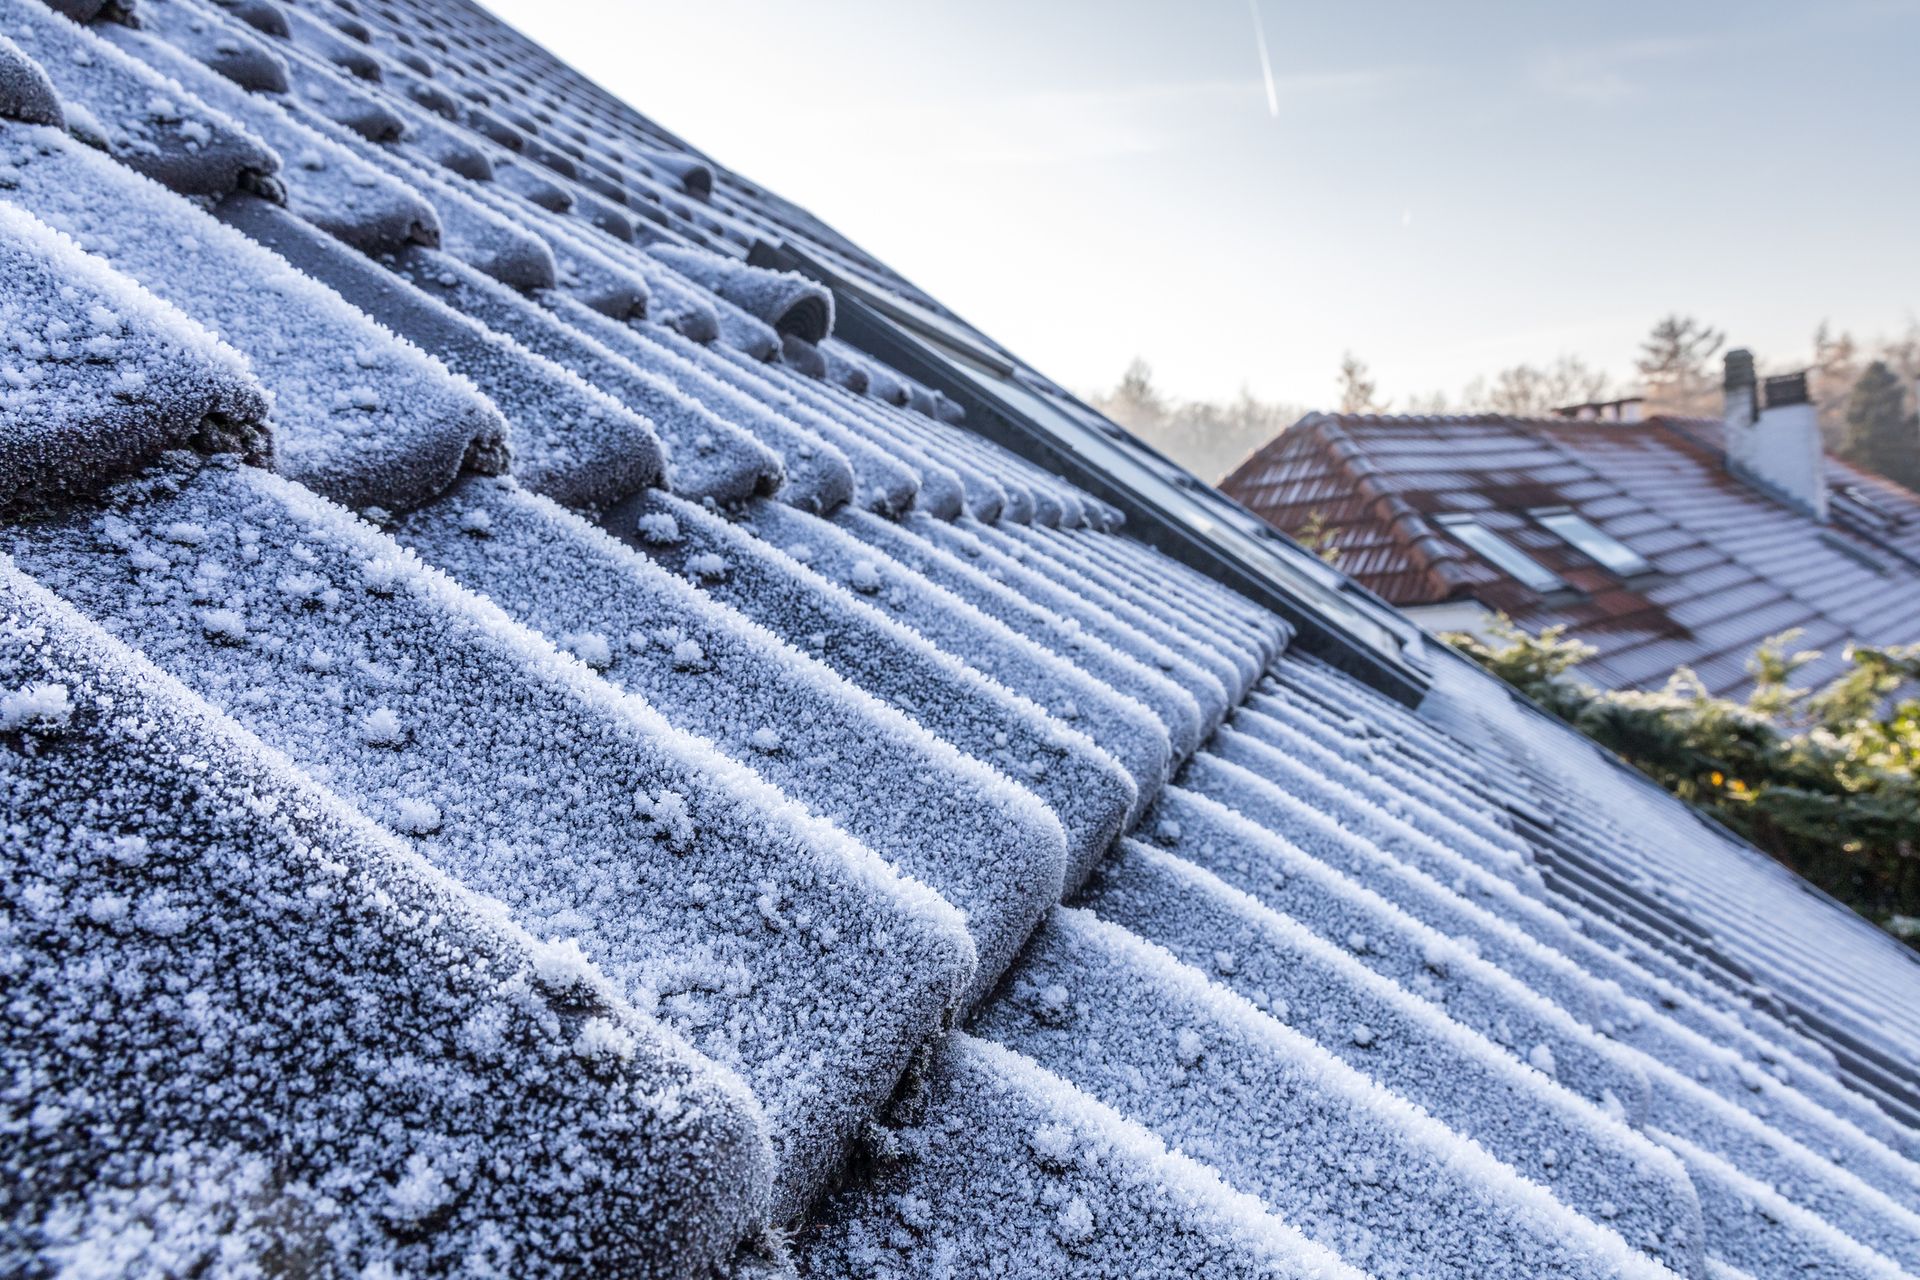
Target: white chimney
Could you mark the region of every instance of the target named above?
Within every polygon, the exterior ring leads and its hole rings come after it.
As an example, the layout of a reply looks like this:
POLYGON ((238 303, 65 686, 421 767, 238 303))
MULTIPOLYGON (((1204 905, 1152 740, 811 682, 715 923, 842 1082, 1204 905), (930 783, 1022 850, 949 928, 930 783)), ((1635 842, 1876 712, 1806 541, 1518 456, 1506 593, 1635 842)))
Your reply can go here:
POLYGON ((1726 453, 1730 469, 1743 478, 1824 521, 1828 513, 1824 452, 1814 405, 1810 401, 1805 372, 1756 379, 1752 354, 1745 349, 1729 351, 1725 359, 1724 410, 1726 453))

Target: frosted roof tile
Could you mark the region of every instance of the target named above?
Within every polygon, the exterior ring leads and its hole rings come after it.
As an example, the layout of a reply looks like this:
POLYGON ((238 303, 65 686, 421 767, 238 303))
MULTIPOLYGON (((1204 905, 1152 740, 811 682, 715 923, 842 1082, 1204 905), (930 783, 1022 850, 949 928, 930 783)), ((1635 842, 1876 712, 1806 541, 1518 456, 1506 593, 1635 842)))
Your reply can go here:
MULTIPOLYGON (((191 90, 199 100, 229 113, 265 139, 285 160, 276 177, 292 212, 365 253, 378 253, 410 244, 437 244, 442 236, 438 211, 411 186, 396 180, 287 114, 271 101, 249 93, 148 32, 108 23, 102 30, 107 41, 166 73, 191 90)), ((163 10, 172 0, 161 0, 163 10)))
MULTIPOLYGON (((1370 1269, 1435 1258, 1494 1274, 1619 1263, 1611 1231, 1709 1279, 1920 1262, 1919 1099, 1897 1055, 1920 1044, 1920 1000, 1867 941, 1794 898, 1790 880, 1732 876, 1716 838, 1609 784, 1450 666, 1416 713, 1295 650, 1290 628, 1201 573, 1123 537, 1113 508, 967 429, 945 396, 826 336, 817 285, 742 264, 759 239, 792 245, 939 315, 939 305, 796 207, 716 166, 473 7, 401 1, 155 0, 146 28, 97 27, 280 152, 282 176, 218 210, 343 292, 347 302, 169 194, 45 128, 0 124, 11 196, 235 348, 271 396, 282 471, 372 512, 458 586, 302 489, 224 458, 167 455, 144 476, 0 534, 42 576, 290 755, 290 786, 328 787, 422 855, 502 900, 489 928, 577 938, 637 1037, 683 1035, 754 1094, 774 1156, 686 1219, 726 1276, 795 1275, 777 1218, 807 1273, 1340 1274, 1341 1264, 1293 1230, 1303 1224, 1370 1269), (1285 1129, 1367 1149, 1376 1179, 1275 1159, 1255 1119, 1286 1113, 1285 1129), (1001 1046, 941 1030, 985 998, 975 1030, 1028 1046, 1086 1089, 1001 1046), (1098 1042, 1031 1017, 1075 998, 1100 1014, 1098 1042), (1834 934, 1831 960, 1767 919, 1776 911, 1834 934), (1032 925, 1091 868, 1084 908, 1054 913, 1023 953, 1032 925), (1293 1081, 1299 1091, 1222 1098, 1249 1078, 1293 1081), (1454 1190, 1389 1191, 1417 1168, 1454 1190), (1260 1186, 1265 1205, 1226 1189, 1213 1173, 1260 1186), (1844 1034, 1884 1026, 1885 1050, 1844 1034)), ((63 714, 52 689, 0 687, 0 749, 63 714)), ((1451 428, 1396 456, 1460 480, 1495 456, 1451 428)), ((697 1138, 646 1157, 662 1180, 730 1168, 697 1138)), ((12 77, 16 114, 50 115, 31 75, 12 77)), ((184 345, 181 421, 209 376, 184 345)), ((671 1253, 675 1210, 632 1238, 671 1253)), ((127 436, 137 467, 179 427, 127 436)), ((246 444, 232 433, 188 438, 203 451, 246 444)), ((549 1229, 536 1212, 511 1221, 524 1240, 549 1229)), ((134 356, 83 378, 140 371, 134 356)))
MULTIPOLYGON (((805 563, 812 572, 863 598, 868 604, 1083 733, 1128 771, 1138 794, 1127 825, 1167 777, 1173 763, 1166 729, 1145 707, 967 603, 962 598, 829 521, 776 504, 758 502, 745 515, 756 536, 805 563)), ((1076 883, 1087 867, 1077 864, 1070 878, 1076 883)))
MULTIPOLYGON (((525 1275, 565 1275, 579 1262, 689 1277, 720 1258, 766 1212, 770 1159, 759 1109, 743 1084, 613 994, 603 976, 543 946, 252 737, 0 560, 0 689, 58 689, 62 711, 0 732, 0 783, 11 829, 0 850, 10 892, 34 911, 9 910, 6 1057, 14 1080, 32 1079, 32 1176, 11 1185, 2 1266, 18 1275, 83 1263, 114 1273, 183 1274, 244 1257, 299 1256, 332 1270, 447 1271, 491 1254, 525 1275)), ((24 1134, 0 1144, 19 1172, 24 1134)))
POLYGON ((184 194, 220 196, 241 187, 269 191, 281 160, 261 140, 233 119, 200 103, 172 81, 35 0, 0 0, 0 34, 9 37, 51 80, 64 104, 68 127, 100 145, 121 162, 184 194))
POLYGON ((1228 1188, 1212 1171, 1020 1055, 985 1040, 957 1033, 949 1037, 916 1085, 909 1121, 878 1136, 872 1181, 836 1194, 796 1244, 808 1276, 897 1280, 926 1275, 988 1274, 1015 1265, 1024 1276, 1124 1280, 1143 1275, 1200 1275, 1237 1280, 1360 1280, 1361 1274, 1272 1214, 1255 1198, 1228 1188))
POLYGON ((1624 1122, 1554 1083, 1557 1066, 1550 1052, 1513 1054, 1444 1015, 1439 973, 1422 987, 1404 988, 1370 971, 1350 954, 1181 858, 1126 840, 1103 865, 1077 904, 1160 946, 1436 1117, 1594 1221, 1642 1247, 1650 1245, 1677 1271, 1692 1270, 1702 1242, 1699 1208, 1682 1170, 1624 1122))
MULTIPOLYGON (((490 329, 278 211, 257 204, 221 210, 224 217, 431 354, 479 388, 511 423, 515 444, 512 472, 531 488, 573 505, 611 502, 660 479, 666 456, 650 423, 570 371, 529 350, 509 336, 490 329)), ((420 249, 409 255, 412 263, 432 262, 436 251, 420 249)), ((455 275, 458 265, 445 259, 427 269, 455 275)))
POLYGON ((1054 809, 1069 837, 1069 866, 1085 867, 1112 840, 1137 795, 1128 773, 1089 740, 1029 700, 1007 690, 870 606, 854 591, 813 572, 793 556, 678 500, 651 492, 609 514, 607 527, 647 554, 901 710, 933 732, 1033 790, 1054 809), (672 530, 670 539, 647 530, 672 530))
MULTIPOLYGON (((1081 669, 1104 686, 1137 701, 1154 712, 1168 733, 1174 761, 1186 758, 1200 745, 1202 715, 1194 699, 1165 675, 1122 652, 1097 635, 1044 608, 955 555, 897 525, 862 512, 845 511, 837 516, 834 523, 922 576, 967 600, 970 604, 1081 669)), ((920 517, 915 525, 932 518, 920 517)))
MULTIPOLYGON (((282 95, 290 88, 290 73, 286 60, 254 32, 219 15, 218 9, 209 12, 175 0, 141 0, 138 13, 138 29, 167 42, 245 90, 282 95)), ((123 39, 122 30, 113 29, 117 24, 105 24, 94 29, 105 38, 117 43, 123 39)), ((137 44, 130 50, 145 60, 137 44)))
POLYGON ((268 399, 240 354, 60 234, 16 207, 0 202, 0 365, 6 377, 0 392, 0 512, 19 512, 86 492, 152 459, 164 449, 190 443, 266 456, 268 399))
POLYGON ((1166 646, 1146 630, 1129 624, 1124 603, 1084 580, 1070 586, 1041 573, 979 536, 985 525, 946 524, 916 518, 909 523, 914 532, 936 546, 948 550, 995 582, 1002 583, 1024 598, 1033 600, 1071 627, 1077 626, 1097 635, 1152 670, 1163 673, 1191 696, 1203 714, 1199 737, 1203 739, 1218 725, 1230 705, 1222 682, 1215 676, 1166 646))
POLYGON ((535 937, 575 941, 629 1002, 666 1020, 703 1052, 739 1070, 756 1090, 773 1129, 780 1217, 798 1207, 831 1171, 850 1129, 885 1098, 916 1044, 937 1030, 972 975, 975 951, 954 908, 701 742, 677 732, 651 712, 324 500, 252 468, 212 466, 120 487, 106 508, 15 531, 5 540, 21 566, 143 651, 475 890, 497 897, 535 937), (124 589, 131 566, 141 590, 124 589))
POLYGON ((833 672, 575 516, 496 481, 476 480, 404 522, 395 532, 401 541, 576 653, 610 681, 645 698, 676 727, 701 737, 932 887, 966 912, 981 962, 975 990, 991 984, 1041 912, 1059 898, 1066 859, 1065 836, 1053 815, 1029 791, 959 752, 833 672), (478 512, 486 513, 487 538, 470 536, 478 512))
POLYGON ((830 335, 833 324, 833 297, 817 283, 794 273, 764 270, 708 252, 662 244, 649 251, 684 276, 708 288, 779 331, 817 344, 830 335))
MULTIPOLYGON (((779 457, 753 437, 693 401, 663 377, 649 372, 532 301, 431 251, 416 250, 394 256, 391 267, 423 292, 569 370, 646 420, 667 447, 673 491, 697 501, 710 497, 728 504, 776 491, 785 480, 779 457)), ((604 467, 620 475, 632 475, 631 460, 639 451, 632 440, 615 438, 601 450, 581 452, 587 434, 576 427, 554 443, 574 456, 576 467, 604 467)), ((523 457, 535 450, 523 439, 518 449, 523 457)))
POLYGON ((0 117, 26 123, 65 128, 65 120, 58 94, 45 71, 12 40, 0 33, 0 117))
POLYGON ((711 361, 704 349, 673 329, 653 324, 618 324, 566 298, 543 299, 560 316, 604 341, 611 349, 677 387, 681 393, 720 420, 744 430, 779 457, 786 480, 778 496, 804 509, 830 511, 852 500, 856 492, 853 466, 841 449, 754 400, 715 375, 711 361))
POLYGON ((463 381, 246 237, 114 162, 49 130, 10 125, 0 129, 0 145, 14 181, 6 195, 231 344, 249 359, 256 377, 275 395, 276 461, 281 470, 355 506, 406 507, 450 484, 463 465, 496 469, 505 463, 504 424, 495 408, 463 381))
MULTIPOLYGON (((1662 1277, 1673 1273, 1635 1249, 1643 1244, 1684 1270, 1702 1249, 1698 1221, 1674 1214, 1662 1224, 1668 1235, 1634 1243, 1559 1204, 1544 1186, 1526 1179, 1293 1029, 1124 929, 1064 908, 1038 931, 1020 976, 976 1019, 980 1031, 1055 1072, 1185 1151, 1202 1156, 1235 1188, 1260 1196, 1276 1213, 1351 1262, 1390 1274, 1414 1270, 1448 1276, 1662 1277), (1423 1212, 1409 1215, 1404 1206, 1416 1198, 1423 1212)), ((1347 1033, 1363 1047, 1390 1030, 1357 1023, 1347 1033)), ((1671 1189, 1677 1170, 1661 1169, 1671 1189)))

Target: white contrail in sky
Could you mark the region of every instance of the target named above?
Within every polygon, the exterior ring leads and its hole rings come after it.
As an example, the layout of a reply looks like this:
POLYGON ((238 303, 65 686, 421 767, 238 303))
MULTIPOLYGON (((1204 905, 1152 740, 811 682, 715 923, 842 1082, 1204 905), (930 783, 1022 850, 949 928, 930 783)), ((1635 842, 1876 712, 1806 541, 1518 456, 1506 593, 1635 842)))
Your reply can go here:
POLYGON ((1261 64, 1270 116, 1277 118, 1278 114, 1277 92, 1262 20, 1258 0, 1249 0, 1257 46, 1261 64))

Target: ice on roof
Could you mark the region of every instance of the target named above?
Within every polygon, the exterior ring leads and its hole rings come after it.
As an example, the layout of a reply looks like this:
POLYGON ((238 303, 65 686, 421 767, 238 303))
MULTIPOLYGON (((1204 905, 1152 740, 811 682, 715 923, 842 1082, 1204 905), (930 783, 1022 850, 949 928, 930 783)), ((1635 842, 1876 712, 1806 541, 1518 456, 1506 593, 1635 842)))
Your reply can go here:
POLYGON ((0 130, 0 159, 11 171, 7 196, 240 350, 275 398, 276 455, 279 468, 352 505, 403 508, 414 504, 449 484, 464 465, 497 468, 504 462, 504 425, 496 409, 468 384, 248 238, 100 155, 46 129, 12 125, 0 130))

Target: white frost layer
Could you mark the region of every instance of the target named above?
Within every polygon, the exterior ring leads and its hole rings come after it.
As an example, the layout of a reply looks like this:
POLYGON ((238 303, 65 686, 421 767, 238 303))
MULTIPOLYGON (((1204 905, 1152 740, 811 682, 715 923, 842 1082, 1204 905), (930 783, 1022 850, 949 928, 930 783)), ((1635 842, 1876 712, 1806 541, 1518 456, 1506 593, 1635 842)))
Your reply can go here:
POLYGON ((1744 1175, 1722 1161, 1681 1138, 1655 1131, 1654 1136, 1674 1150, 1688 1167, 1709 1222, 1713 1255, 1761 1280, 1793 1280, 1810 1275, 1846 1277, 1850 1280, 1892 1280, 1909 1275, 1897 1264, 1854 1241, 1814 1215, 1785 1200, 1766 1185, 1744 1175))
POLYGON ((1240 700, 1240 671, 1233 660, 1208 643, 1200 643, 1161 617, 1159 613, 1090 565, 1045 555, 1021 539, 1019 529, 1002 522, 991 527, 974 520, 962 520, 959 527, 1011 560, 1070 591, 1085 591, 1089 585, 1110 599, 1117 618, 1185 658, 1220 684, 1228 707, 1240 700))
POLYGON ((268 180, 281 163, 271 149, 234 119, 203 104, 181 86, 36 0, 0 0, 0 30, 41 66, 60 94, 70 130, 121 162, 184 194, 219 197, 247 181, 268 180))
MULTIPOLYGON (((1350 1263, 1379 1275, 1473 1277, 1657 1277, 1671 1273, 1612 1232, 1581 1216, 1418 1108, 1350 1068, 1324 1049, 1135 935, 1083 912, 1061 908, 1036 935, 1017 976, 975 1019, 975 1031, 1017 1049, 1222 1173, 1350 1263)), ((1700 1248, 1684 1217, 1671 1224, 1678 1238, 1650 1243, 1669 1256, 1685 1258, 1700 1248)), ((1355 1027, 1354 1039, 1370 1043, 1371 1029, 1355 1027)))
POLYGON ((1171 1152, 1150 1133, 1020 1056, 989 1042, 957 1033, 947 1038, 902 1109, 910 1117, 876 1137, 874 1175, 830 1199, 795 1245, 805 1275, 866 1280, 963 1280, 972 1276, 1073 1277, 1077 1280, 1133 1280, 1145 1276, 1203 1276, 1228 1280, 1356 1280, 1362 1275, 1191 1160, 1171 1152))
MULTIPOLYGON (((1190 862, 1131 841, 1122 841, 1075 903, 1161 946, 1360 1071, 1418 1105, 1590 1218, 1641 1245, 1672 1239, 1699 1245, 1699 1209, 1681 1166, 1626 1126, 1618 1099, 1610 1110, 1584 1100, 1554 1080, 1558 1064, 1544 1042, 1529 1049, 1527 1063, 1450 1018, 1441 1008, 1367 969, 1354 956, 1190 862), (1365 1045, 1358 1042, 1356 1027, 1366 1027, 1365 1045)), ((1668 1252, 1662 1258, 1684 1272, 1693 1256, 1668 1252)), ((1428 990, 1445 994, 1436 976, 1428 990)))
POLYGON ((1235 678, 1228 687, 1237 700, 1242 699, 1269 662, 1268 636, 1223 621, 1216 616, 1170 599, 1162 582, 1147 584, 1132 566, 1113 563, 1105 536, 1083 531, 1079 533, 1037 527, 1014 531, 1016 537, 1041 553, 1093 575, 1123 597, 1128 598, 1197 645, 1209 648, 1230 663, 1235 678))
POLYGON ((51 130, 0 124, 0 166, 11 183, 4 196, 58 228, 243 353, 273 396, 278 469, 351 506, 409 507, 448 485, 465 461, 504 460, 503 419, 473 387, 253 242, 153 183, 51 130))
MULTIPOLYGON (((177 311, 17 207, 0 203, 0 508, 22 499, 80 493, 190 437, 211 414, 264 437, 267 399, 242 357, 177 311)), ((264 438, 252 446, 264 453, 264 438)))
POLYGON ((1842 1162, 1895 1195, 1911 1195, 1920 1169, 1801 1091, 1819 1088, 1822 1100, 1834 1086, 1819 1070, 1753 1042, 1743 1028, 1709 1018, 1732 1042, 1754 1053, 1752 1059, 1671 1017, 1673 1002, 1685 999, 1674 991, 1658 1006, 1625 993, 1617 983, 1597 976, 1480 905, 1498 894, 1465 895, 1482 882, 1464 874, 1448 887, 1325 817, 1291 793, 1216 756, 1204 752, 1189 764, 1182 783, 1225 803, 1269 831, 1296 841, 1309 854, 1375 890, 1437 929, 1475 942, 1480 954, 1598 1031, 1644 1052, 1777 1129, 1820 1150, 1838 1151, 1842 1162))
MULTIPOLYGON (((1669 979, 1665 960, 1636 941, 1625 954, 1607 949, 1595 935, 1606 932, 1582 912, 1576 921, 1546 901, 1530 858, 1509 847, 1456 835, 1442 838, 1416 828, 1419 804, 1389 798, 1381 805, 1347 786, 1336 773, 1315 767, 1304 750, 1276 748, 1229 729, 1217 735, 1209 750, 1284 789, 1350 834, 1446 883, 1465 882, 1480 903, 1567 958, 1592 977, 1616 983, 1627 994, 1662 1010, 1666 1019, 1799 1077, 1819 1070, 1798 1053, 1802 1043, 1759 1038, 1735 1016, 1722 990, 1698 981, 1681 988, 1669 979)), ((1377 753, 1363 740, 1350 749, 1356 761, 1365 762, 1377 753)), ((1657 1023, 1647 1031, 1650 1037, 1661 1029, 1657 1023)))
POLYGON ((561 1277, 580 1267, 661 1275, 701 1275, 766 1213, 771 1161, 762 1121, 744 1085, 625 1004, 584 960, 560 966, 498 906, 463 889, 224 717, 0 560, 0 689, 60 687, 68 715, 0 729, 1 978, 10 993, 0 1021, 0 1147, 11 1175, 0 1225, 0 1269, 9 1274, 258 1276, 297 1256, 313 1272, 371 1275, 490 1271, 561 1277))
POLYGON ((838 1163, 842 1142, 869 1109, 885 1099, 915 1046, 942 1024, 973 972, 973 947, 958 913, 926 887, 905 879, 842 832, 808 816, 746 769, 691 738, 348 514, 287 482, 246 468, 213 466, 121 487, 110 511, 4 533, 22 567, 143 648, 146 654, 375 817, 410 829, 425 856, 478 891, 500 898, 536 937, 576 940, 622 994, 749 1079, 774 1126, 783 1217, 838 1163), (202 531, 189 547, 163 535, 184 522, 202 531), (207 626, 216 608, 240 625, 207 626))
POLYGON ((1184 657, 1143 629, 1124 619, 1124 604, 1091 582, 1065 583, 1054 579, 1021 562, 971 531, 988 528, 970 521, 952 524, 914 517, 907 526, 933 545, 948 550, 989 578, 1061 619, 1062 627, 1095 635, 1151 670, 1158 671, 1190 695, 1202 712, 1199 739, 1204 740, 1224 717, 1229 706, 1225 685, 1213 674, 1184 657))
POLYGON ((1559 1080, 1591 1100, 1616 1097, 1636 1120, 1643 1114, 1648 1085, 1636 1054, 1597 1035, 1591 1019, 1541 994, 1526 970, 1518 973, 1489 962, 1476 935, 1445 918, 1408 908, 1378 892, 1379 880, 1352 878, 1209 796, 1170 786, 1141 828, 1150 841, 1198 864, 1277 911, 1298 920, 1326 940, 1350 950, 1364 965, 1423 997, 1442 1002, 1450 1016, 1518 1054, 1544 1043, 1554 1053, 1559 1080))
POLYGON ((1087 737, 1025 697, 1008 690, 871 607, 851 589, 814 573, 793 556, 697 508, 664 495, 650 494, 617 509, 606 518, 612 531, 723 603, 732 606, 873 695, 892 704, 932 732, 1026 786, 1053 810, 1069 838, 1069 868, 1088 866, 1113 839, 1134 802, 1135 789, 1125 770, 1087 737), (648 533, 665 527, 659 518, 671 516, 671 537, 648 533))
MULTIPOLYGON (((1172 753, 1165 727, 1142 704, 1106 685, 883 552, 849 534, 841 525, 773 503, 755 504, 749 516, 755 535, 803 560, 813 572, 850 589, 876 609, 1087 735, 1130 773, 1137 795, 1127 821, 1137 818, 1142 794, 1150 797, 1168 777, 1172 753)), ((1069 876, 1076 884, 1087 868, 1077 864, 1069 876)))
POLYGON ((862 512, 847 510, 836 515, 834 523, 924 577, 954 593, 1026 638, 1068 661, 1105 686, 1129 696, 1153 711, 1167 731, 1175 761, 1186 759, 1199 745, 1202 717, 1194 699, 1170 679, 1113 646, 1088 629, 1028 599, 954 555, 917 536, 907 528, 862 512))
MULTIPOLYGON (((1429 998, 1444 989, 1449 1014, 1520 1054, 1541 1043, 1555 1056, 1558 1078, 1591 1099, 1613 1092, 1638 1120, 1643 1099, 1660 1125, 1688 1135, 1754 1173, 1799 1188, 1811 1206, 1832 1205, 1885 1241, 1908 1239, 1914 1225, 1898 1194, 1914 1175, 1913 1168, 1884 1147, 1728 1051, 1687 1032, 1691 1053, 1674 1063, 1610 1041, 1636 1018, 1657 1017, 1644 1005, 1618 1013, 1603 1001, 1569 1006, 1535 967, 1489 963, 1485 932, 1431 909, 1446 902, 1436 885, 1416 900, 1397 893, 1390 907, 1369 890, 1389 883, 1375 874, 1355 883, 1229 810, 1181 788, 1169 788, 1144 826, 1157 842, 1191 858, 1278 910, 1294 915, 1322 936, 1350 947, 1366 965, 1429 998), (1641 1082, 1629 1093, 1617 1078, 1624 1069, 1641 1082), (1562 1024, 1584 1023, 1572 1037, 1562 1024), (1726 1083, 1714 1088, 1715 1073, 1725 1073, 1726 1083), (1601 1042, 1588 1027, 1610 1037, 1601 1042)), ((1280 794, 1247 775, 1225 793, 1243 803, 1254 788, 1280 794)))
MULTIPOLYGON (((394 263, 397 269, 421 289, 479 323, 508 336, 528 350, 567 369, 647 421, 669 447, 670 487, 684 498, 732 503, 777 490, 785 480, 779 459, 767 447, 683 394, 662 376, 642 369, 550 310, 444 256, 415 252, 394 263)), ((549 447, 566 452, 565 464, 572 468, 608 467, 607 446, 581 448, 599 442, 582 440, 577 429, 555 438, 549 447)), ((525 450, 516 433, 517 450, 525 450)))
POLYGON ((704 739, 936 890, 965 913, 980 959, 974 993, 991 986, 1043 911, 1059 899, 1066 860, 1065 836, 1054 817, 1031 792, 962 753, 757 625, 714 602, 584 520, 501 480, 474 479, 400 523, 394 535, 426 559, 559 642, 611 681, 645 698, 677 727, 704 739), (486 515, 484 538, 469 533, 474 516, 486 515))

